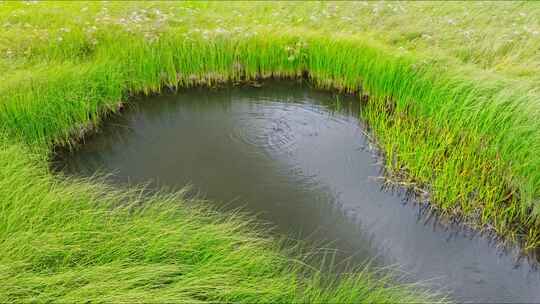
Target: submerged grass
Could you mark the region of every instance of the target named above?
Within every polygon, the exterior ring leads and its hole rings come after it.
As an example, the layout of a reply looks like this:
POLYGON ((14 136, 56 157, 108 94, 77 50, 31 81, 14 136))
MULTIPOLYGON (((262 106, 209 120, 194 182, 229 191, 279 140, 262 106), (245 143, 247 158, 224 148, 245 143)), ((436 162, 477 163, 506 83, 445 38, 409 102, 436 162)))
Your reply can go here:
POLYGON ((56 3, 12 2, 0 4, 0 94, 0 129, 5 135, 1 158, 2 248, 7 248, 0 267, 6 284, 4 299, 46 299, 58 296, 68 300, 85 297, 111 301, 122 299, 153 299, 159 293, 164 301, 290 301, 362 300, 348 296, 381 296, 372 301, 394 300, 407 290, 389 289, 366 273, 346 279, 329 290, 312 279, 304 279, 272 243, 242 231, 242 220, 198 213, 162 196, 151 199, 140 210, 126 207, 111 209, 111 205, 138 201, 133 196, 92 181, 78 182, 51 177, 44 165, 53 145, 70 143, 112 111, 116 111, 129 94, 158 92, 165 86, 172 88, 269 77, 298 77, 308 75, 317 86, 359 92, 370 96, 363 113, 385 155, 386 169, 403 180, 428 190, 431 203, 444 213, 461 217, 474 225, 490 229, 509 240, 521 242, 526 250, 540 247, 540 110, 538 36, 540 9, 535 3, 423 3, 400 2, 278 3, 156 2, 56 3), (182 248, 196 239, 200 243, 182 248), (226 250, 242 248, 237 254, 226 250))

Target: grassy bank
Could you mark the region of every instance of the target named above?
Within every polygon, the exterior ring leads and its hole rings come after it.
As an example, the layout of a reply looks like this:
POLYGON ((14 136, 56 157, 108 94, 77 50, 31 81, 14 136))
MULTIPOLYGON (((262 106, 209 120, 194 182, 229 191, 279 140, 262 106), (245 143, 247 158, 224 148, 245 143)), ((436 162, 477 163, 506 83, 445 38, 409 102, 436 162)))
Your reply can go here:
POLYGON ((403 182, 429 190, 431 202, 444 213, 458 216, 474 225, 487 228, 530 249, 540 246, 539 198, 540 194, 540 95, 538 91, 540 64, 538 56, 540 8, 533 3, 447 3, 263 3, 131 3, 7 3, 0 4, 0 126, 5 135, 1 157, 0 194, 3 209, 2 248, 10 248, 2 258, 2 274, 13 293, 4 293, 4 299, 51 297, 59 285, 66 300, 85 296, 108 300, 119 298, 149 299, 159 292, 165 300, 297 300, 356 300, 372 296, 379 300, 413 299, 406 289, 388 289, 364 272, 327 290, 317 279, 300 279, 302 270, 290 265, 283 252, 265 240, 245 232, 244 222, 185 209, 172 198, 154 198, 138 211, 127 208, 109 209, 121 202, 138 203, 132 195, 105 188, 97 182, 60 181, 45 170, 48 155, 55 144, 66 144, 100 122, 109 111, 117 111, 129 94, 158 92, 161 88, 238 81, 262 77, 296 77, 308 74, 317 85, 369 94, 364 113, 386 157, 386 168, 403 182), (108 284, 99 284, 103 272, 110 273, 108 284))
POLYGON ((279 244, 254 231, 260 231, 252 222, 238 215, 223 215, 202 207, 187 207, 181 196, 173 194, 159 194, 153 197, 141 198, 140 190, 119 191, 92 181, 67 181, 52 177, 43 163, 24 147, 1 142, 0 147, 0 200, 2 204, 0 235, 2 251, 0 258, 0 302, 75 302, 92 300, 102 302, 248 302, 301 302, 336 303, 426 301, 432 297, 417 292, 411 287, 388 287, 389 278, 376 277, 367 271, 345 276, 339 283, 323 282, 321 274, 304 266, 296 253, 284 251, 279 244))

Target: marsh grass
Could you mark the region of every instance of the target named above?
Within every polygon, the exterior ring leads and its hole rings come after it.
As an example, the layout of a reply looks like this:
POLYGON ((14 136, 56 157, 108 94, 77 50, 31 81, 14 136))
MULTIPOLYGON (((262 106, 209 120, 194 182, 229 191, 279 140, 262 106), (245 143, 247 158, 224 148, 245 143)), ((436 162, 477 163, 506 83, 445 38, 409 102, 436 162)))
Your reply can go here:
POLYGON ((417 67, 415 57, 398 54, 375 42, 357 37, 345 36, 324 37, 312 32, 274 34, 270 32, 248 38, 217 38, 210 40, 194 37, 188 39, 177 33, 163 33, 159 40, 151 44, 129 36, 116 38, 104 44, 94 60, 88 63, 67 63, 35 71, 26 82, 6 83, 3 89, 0 119, 2 126, 10 135, 34 147, 42 147, 46 150, 54 144, 65 144, 82 133, 89 124, 97 125, 105 113, 117 110, 125 96, 137 92, 151 93, 160 91, 162 87, 209 85, 225 81, 240 81, 269 77, 299 77, 307 73, 316 86, 340 89, 370 95, 364 114, 386 155, 386 166, 390 172, 406 172, 407 179, 429 190, 433 202, 445 213, 461 215, 482 227, 488 226, 511 240, 525 242, 526 249, 536 247, 538 242, 536 210, 540 176, 537 170, 540 159, 535 158, 539 146, 538 121, 533 119, 536 114, 524 95, 518 95, 519 87, 510 88, 486 82, 479 84, 443 74, 435 75, 431 68, 417 67))
POLYGON ((223 214, 199 204, 190 203, 178 193, 143 194, 143 189, 117 190, 94 179, 77 180, 51 176, 39 158, 22 146, 2 144, 0 155, 0 199, 2 203, 0 233, 2 252, 0 259, 0 302, 70 302, 74 301, 125 302, 286 302, 355 303, 359 302, 434 301, 434 294, 429 295, 417 286, 403 284, 389 287, 395 280, 387 275, 376 275, 366 269, 342 276, 338 281, 327 282, 318 270, 303 264, 302 252, 297 245, 283 247, 283 243, 268 238, 257 224, 240 214, 223 214))
MULTIPOLYGON (((270 77, 293 78, 307 75, 318 87, 338 89, 370 96, 362 112, 385 156, 386 170, 407 183, 428 191, 431 203, 444 214, 457 216, 532 250, 540 246, 540 134, 538 77, 540 70, 538 24, 540 9, 533 3, 452 3, 448 4, 399 2, 393 3, 235 3, 171 2, 43 3, 0 3, 0 71, 0 129, 7 137, 2 156, 2 199, 4 236, 16 235, 22 238, 4 238, 3 248, 11 248, 3 259, 3 272, 12 274, 11 287, 27 279, 38 296, 37 285, 46 290, 51 287, 33 275, 34 267, 51 270, 60 283, 80 272, 89 275, 85 284, 96 284, 97 273, 108 269, 110 281, 130 277, 134 285, 125 291, 143 299, 136 286, 151 286, 129 276, 138 270, 152 276, 151 261, 160 261, 165 278, 183 251, 174 232, 161 243, 154 239, 159 233, 146 226, 151 221, 168 232, 178 229, 193 215, 177 216, 171 199, 151 201, 144 212, 106 211, 96 206, 133 199, 114 189, 98 190, 100 183, 59 180, 43 169, 53 146, 68 145, 92 125, 96 127, 107 113, 117 111, 129 95, 157 93, 164 88, 212 85, 225 81, 240 82, 270 77), (135 243, 106 252, 103 244, 121 244, 125 234, 135 243), (117 220, 134 230, 113 236, 117 220), (25 160, 29 154, 38 165, 11 167, 25 160), (65 229, 71 233, 55 234, 53 229, 65 229), (137 229, 149 230, 136 238, 137 229), (146 256, 143 248, 156 251, 146 256), (89 264, 96 270, 78 268, 89 264), (43 248, 45 258, 34 248, 43 248), (103 228, 111 234, 96 233, 103 228), (102 259, 108 263, 92 265, 102 259), (42 242, 30 246, 30 240, 42 242), (69 272, 57 272, 68 266, 69 272), (74 234, 72 241, 63 239, 74 234)), ((280 285, 299 276, 284 276, 290 269, 276 267, 277 284, 252 283, 291 295, 314 295, 320 288, 303 285, 292 291, 280 285)), ((232 297, 225 288, 200 298, 186 291, 184 301, 254 299, 253 288, 235 284, 230 291, 244 290, 245 296, 232 297)), ((261 264, 282 256, 259 240, 244 253, 275 254, 261 264)), ((207 237, 246 236, 232 231, 242 222, 234 219, 230 227, 207 237)), ((217 277, 238 274, 238 278, 259 273, 227 268, 214 273, 217 277)), ((339 284, 333 296, 340 299, 343 285, 362 282, 352 279, 339 284)), ((106 296, 122 295, 107 284, 106 296)), ((201 291, 215 284, 198 282, 201 291)), ((66 288, 74 296, 82 288, 66 288)), ((232 267, 241 262, 219 261, 232 267)), ((321 291, 321 300, 333 292, 321 291)), ((194 227, 204 228, 207 223, 197 222, 194 227)), ((269 292, 269 299, 282 299, 269 292)), ((186 277, 170 275, 173 281, 186 277)))

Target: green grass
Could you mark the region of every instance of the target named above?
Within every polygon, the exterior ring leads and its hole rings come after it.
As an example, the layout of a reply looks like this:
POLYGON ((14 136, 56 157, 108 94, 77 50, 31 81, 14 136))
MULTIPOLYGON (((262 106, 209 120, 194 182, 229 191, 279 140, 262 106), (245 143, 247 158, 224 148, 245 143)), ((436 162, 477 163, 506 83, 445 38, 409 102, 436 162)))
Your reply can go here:
POLYGON ((82 301, 109 302, 263 302, 373 303, 402 301, 411 302, 433 300, 432 296, 416 291, 418 286, 404 286, 390 287, 391 277, 376 275, 366 270, 346 275, 338 282, 326 282, 320 272, 305 266, 299 258, 298 250, 285 250, 279 243, 265 237, 253 222, 238 214, 223 215, 194 202, 187 202, 178 194, 159 194, 143 197, 138 189, 123 191, 112 189, 93 180, 75 181, 51 176, 43 163, 24 147, 0 142, 0 198, 2 202, 0 216, 0 230, 2 254, 0 258, 0 302, 78 302, 82 301))
POLYGON ((7 215, 2 223, 2 248, 8 248, 1 267, 10 286, 29 286, 5 297, 50 297, 59 284, 66 300, 82 297, 85 290, 101 300, 152 298, 158 293, 176 300, 254 300, 254 292, 266 291, 264 300, 314 300, 349 295, 353 283, 362 294, 392 301, 393 292, 408 292, 404 289, 387 289, 364 272, 329 289, 291 270, 285 254, 260 237, 249 246, 241 240, 254 238, 239 228, 244 220, 232 219, 211 234, 221 216, 194 214, 172 198, 156 197, 141 205, 148 206, 136 212, 121 208, 110 210, 110 206, 137 200, 118 190, 106 189, 97 181, 73 181, 51 176, 45 165, 54 144, 69 144, 96 125, 111 111, 117 111, 128 95, 158 92, 164 87, 208 85, 223 81, 240 81, 262 77, 299 77, 307 72, 316 85, 370 95, 363 112, 385 156, 386 169, 403 184, 428 190, 431 203, 443 213, 459 217, 474 226, 496 232, 508 240, 521 243, 526 250, 540 247, 540 93, 538 89, 540 82, 540 4, 511 2, 439 3, 422 2, 252 3, 185 2, 115 3, 6 3, 0 4, 0 129, 5 135, 1 159, 0 200, 7 215), (212 255, 228 244, 226 235, 247 246, 241 254, 262 258, 260 272, 225 253, 213 265, 215 273, 199 274, 200 282, 173 267, 180 264, 193 271, 197 262, 183 256, 195 248, 212 255), (197 228, 193 240, 215 239, 209 246, 180 248, 181 234, 173 233, 191 225, 197 228), (252 285, 225 284, 222 290, 211 289, 230 277, 241 278, 252 285), (264 263, 285 259, 282 265, 265 273, 264 263), (154 238, 159 232, 161 228, 171 233, 160 243, 154 238), (106 284, 99 285, 99 272, 111 273, 106 284), (117 244, 116 250, 106 251, 106 244, 117 244), (118 235, 128 235, 125 247, 118 235))

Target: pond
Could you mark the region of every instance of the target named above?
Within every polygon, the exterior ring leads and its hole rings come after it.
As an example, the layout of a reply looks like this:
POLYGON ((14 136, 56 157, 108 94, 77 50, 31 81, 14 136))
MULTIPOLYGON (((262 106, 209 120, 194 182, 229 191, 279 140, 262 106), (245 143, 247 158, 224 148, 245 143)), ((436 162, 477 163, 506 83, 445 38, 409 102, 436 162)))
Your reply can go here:
POLYGON ((183 89, 176 93, 137 99, 125 112, 106 121, 100 132, 87 138, 82 146, 74 152, 59 152, 53 166, 69 175, 89 176, 99 172, 113 174, 108 178, 113 184, 150 183, 150 187, 167 187, 179 189, 191 184, 192 191, 220 205, 223 209, 242 209, 272 224, 275 233, 295 239, 307 240, 338 251, 338 257, 348 257, 348 264, 359 264, 370 261, 379 266, 390 265, 404 271, 410 281, 421 281, 436 288, 442 288, 458 301, 491 302, 540 302, 540 276, 526 261, 516 262, 514 256, 500 251, 486 238, 427 219, 417 204, 405 204, 403 193, 383 190, 380 178, 381 167, 365 134, 366 129, 359 117, 361 105, 357 97, 313 89, 308 84, 291 81, 269 81, 260 86, 229 86, 219 89, 183 89))

